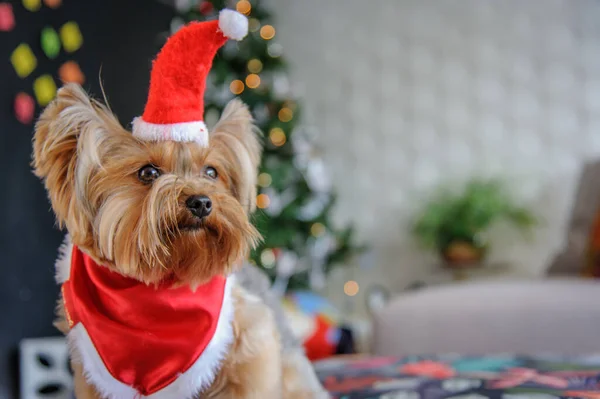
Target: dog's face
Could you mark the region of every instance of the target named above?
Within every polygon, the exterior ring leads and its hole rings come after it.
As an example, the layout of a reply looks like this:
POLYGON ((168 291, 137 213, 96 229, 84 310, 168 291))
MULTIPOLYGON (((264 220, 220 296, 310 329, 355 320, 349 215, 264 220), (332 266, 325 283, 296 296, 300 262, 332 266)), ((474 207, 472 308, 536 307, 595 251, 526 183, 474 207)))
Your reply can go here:
POLYGON ((36 125, 33 162, 36 175, 43 179, 59 224, 67 228, 74 244, 83 249, 98 261, 121 273, 147 283, 157 283, 169 278, 178 283, 197 285, 215 275, 229 273, 243 258, 260 237, 249 221, 249 213, 254 209, 256 172, 260 158, 260 148, 248 109, 237 100, 230 103, 210 137, 210 146, 204 149, 195 143, 158 142, 153 143, 140 141, 122 127, 105 107, 89 99, 80 87, 69 84, 60 90, 56 99, 45 109, 36 125))

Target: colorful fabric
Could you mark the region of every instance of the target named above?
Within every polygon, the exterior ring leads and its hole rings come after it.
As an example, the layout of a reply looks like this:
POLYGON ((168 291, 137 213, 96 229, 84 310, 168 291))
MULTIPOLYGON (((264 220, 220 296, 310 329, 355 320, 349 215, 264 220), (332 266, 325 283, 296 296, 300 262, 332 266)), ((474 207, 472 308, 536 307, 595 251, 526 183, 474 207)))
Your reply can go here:
POLYGON ((578 358, 542 357, 526 357, 509 355, 480 357, 460 356, 456 355, 407 357, 403 358, 385 357, 346 358, 340 357, 316 362, 316 370, 321 381, 335 399, 523 399, 600 399, 600 354, 578 358))

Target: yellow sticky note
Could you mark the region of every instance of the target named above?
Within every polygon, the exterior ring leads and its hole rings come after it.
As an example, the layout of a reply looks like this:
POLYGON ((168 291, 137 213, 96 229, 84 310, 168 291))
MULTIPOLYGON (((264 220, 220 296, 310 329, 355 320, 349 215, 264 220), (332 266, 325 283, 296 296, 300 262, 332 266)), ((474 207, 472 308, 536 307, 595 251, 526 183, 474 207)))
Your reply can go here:
POLYGON ((56 95, 57 88, 54 80, 51 75, 46 74, 37 78, 34 82, 34 91, 38 104, 43 107, 49 104, 53 100, 56 95))
POLYGON ((61 27, 60 32, 60 37, 65 51, 70 53, 75 51, 79 49, 83 42, 83 38, 80 30, 76 22, 71 21, 66 23, 61 27))
POLYGON ((41 0, 22 0, 23 7, 32 12, 38 11, 41 7, 41 0))
POLYGON ((37 64, 37 60, 30 47, 26 44, 22 43, 12 52, 10 59, 13 66, 18 76, 22 78, 26 77, 36 68, 37 64))

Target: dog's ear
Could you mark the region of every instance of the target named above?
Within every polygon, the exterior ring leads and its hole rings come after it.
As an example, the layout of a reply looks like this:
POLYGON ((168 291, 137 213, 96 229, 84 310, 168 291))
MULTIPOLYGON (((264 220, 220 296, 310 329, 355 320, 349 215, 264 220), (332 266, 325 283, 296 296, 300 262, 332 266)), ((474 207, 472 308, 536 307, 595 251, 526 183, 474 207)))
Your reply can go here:
POLYGON ((234 98, 225 108, 219 121, 213 129, 210 140, 212 146, 219 149, 233 165, 232 169, 229 174, 232 181, 232 189, 235 195, 248 213, 254 212, 256 205, 256 196, 257 192, 256 183, 258 168, 260 163, 262 148, 259 139, 259 133, 253 122, 253 119, 246 105, 234 98))
POLYGON ((62 228, 66 221, 74 223, 69 229, 84 228, 91 212, 82 189, 76 189, 78 183, 85 185, 90 177, 91 170, 100 165, 99 149, 110 131, 121 127, 112 114, 102 105, 88 97, 81 87, 75 84, 67 84, 58 91, 57 96, 44 110, 36 124, 33 142, 33 158, 32 165, 37 176, 43 179, 59 224, 62 228))

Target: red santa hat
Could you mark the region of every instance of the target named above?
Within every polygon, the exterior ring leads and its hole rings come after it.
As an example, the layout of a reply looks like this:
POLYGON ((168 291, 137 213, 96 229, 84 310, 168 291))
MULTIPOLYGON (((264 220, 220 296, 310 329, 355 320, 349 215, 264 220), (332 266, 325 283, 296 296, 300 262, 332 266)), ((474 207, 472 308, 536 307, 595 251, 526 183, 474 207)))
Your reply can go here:
POLYGON ((196 142, 203 146, 208 146, 208 131, 204 121, 204 95, 207 77, 216 53, 229 39, 242 40, 248 33, 248 20, 244 15, 232 10, 221 10, 218 20, 202 22, 190 23, 171 36, 161 50, 153 64, 148 99, 142 116, 133 119, 133 135, 141 140, 150 141, 163 141, 196 142))

